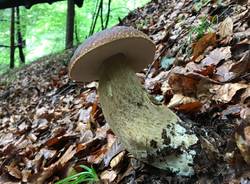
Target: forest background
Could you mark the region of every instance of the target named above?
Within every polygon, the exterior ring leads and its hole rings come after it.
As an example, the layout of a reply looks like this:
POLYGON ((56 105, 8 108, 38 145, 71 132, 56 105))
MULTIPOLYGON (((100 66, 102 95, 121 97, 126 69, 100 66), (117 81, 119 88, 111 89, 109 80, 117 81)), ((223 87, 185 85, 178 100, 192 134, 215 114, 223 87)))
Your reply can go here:
MULTIPOLYGON (((24 7, 20 7, 20 26, 22 35, 25 42, 24 50, 26 63, 29 63, 42 56, 62 51, 65 47, 65 38, 67 6, 67 1, 60 1, 50 5, 46 3, 34 5, 29 10, 24 7)), ((74 46, 84 41, 85 38, 89 36, 89 33, 97 5, 99 4, 99 0, 85 0, 82 8, 75 6, 75 21, 74 46)), ((107 28, 116 24, 131 11, 149 2, 149 0, 112 0, 111 4, 110 16, 107 28)), ((11 9, 4 9, 0 11, 0 45, 9 45, 10 41, 10 23, 11 9)), ((7 72, 9 68, 10 49, 7 47, 0 47, 0 74, 7 72)), ((103 0, 103 14, 105 18, 108 11, 108 0, 103 0)), ((15 66, 18 67, 22 64, 19 61, 18 49, 15 49, 15 66)), ((101 31, 100 17, 98 18, 94 32, 101 31)))

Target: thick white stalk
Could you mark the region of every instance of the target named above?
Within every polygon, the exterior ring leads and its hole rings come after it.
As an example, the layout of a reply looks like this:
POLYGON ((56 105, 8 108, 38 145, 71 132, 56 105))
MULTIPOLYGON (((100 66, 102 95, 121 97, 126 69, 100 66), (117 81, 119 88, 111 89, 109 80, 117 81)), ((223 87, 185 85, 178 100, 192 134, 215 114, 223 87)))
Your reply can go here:
POLYGON ((111 128, 121 141, 127 150, 137 158, 156 167, 174 172, 180 175, 188 176, 193 174, 193 170, 192 166, 193 162, 193 158, 196 152, 189 147, 196 143, 198 139, 195 134, 188 134, 186 129, 180 125, 180 120, 176 114, 166 107, 160 107, 153 104, 137 78, 134 71, 126 64, 126 59, 120 55, 111 58, 104 63, 102 67, 102 72, 99 83, 99 93, 101 106, 105 117, 111 128))

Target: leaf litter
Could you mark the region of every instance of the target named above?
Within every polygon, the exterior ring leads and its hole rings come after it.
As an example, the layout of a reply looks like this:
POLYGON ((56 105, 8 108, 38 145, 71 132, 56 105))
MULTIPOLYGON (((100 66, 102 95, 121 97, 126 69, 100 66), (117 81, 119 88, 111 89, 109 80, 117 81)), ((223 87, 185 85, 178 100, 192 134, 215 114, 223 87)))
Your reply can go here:
POLYGON ((67 77, 67 64, 74 50, 68 50, 61 54, 45 57, 19 71, 1 77, 0 90, 0 183, 52 183, 66 176, 70 168, 80 172, 78 165, 82 164, 94 167, 103 183, 250 183, 250 151, 249 135, 250 119, 250 84, 249 19, 249 6, 248 1, 194 1, 190 0, 172 1, 157 0, 149 3, 145 6, 132 12, 122 20, 120 24, 132 26, 148 34, 156 44, 156 52, 155 59, 152 64, 138 75, 146 90, 163 105, 168 106, 177 113, 186 122, 193 122, 195 130, 200 137, 201 151, 197 157, 197 165, 194 166, 196 175, 190 178, 175 176, 140 162, 131 155, 119 144, 119 140, 110 129, 104 118, 98 101, 97 82, 87 83, 76 83, 67 77))

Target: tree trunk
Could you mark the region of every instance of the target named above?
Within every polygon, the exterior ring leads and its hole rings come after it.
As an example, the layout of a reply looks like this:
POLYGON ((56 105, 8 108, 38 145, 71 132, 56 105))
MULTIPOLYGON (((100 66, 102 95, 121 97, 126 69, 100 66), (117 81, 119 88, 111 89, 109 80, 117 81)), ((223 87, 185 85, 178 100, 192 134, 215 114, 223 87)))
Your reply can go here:
POLYGON ((74 26, 74 21, 75 13, 74 0, 68 0, 67 3, 68 1, 67 10, 67 16, 66 35, 65 48, 68 49, 73 47, 73 42, 74 26))
POLYGON ((15 41, 14 43, 15 37, 15 8, 11 8, 11 17, 10 32, 10 68, 14 68, 15 64, 14 62, 15 60, 14 56, 15 52, 15 41))
POLYGON ((108 26, 110 16, 111 6, 111 0, 109 0, 108 3, 108 10, 106 18, 105 26, 105 30, 108 26))
POLYGON ((22 64, 26 63, 25 62, 25 58, 23 50, 24 44, 21 32, 20 16, 19 7, 16 7, 17 23, 16 21, 17 25, 17 43, 19 44, 17 44, 19 51, 19 55, 21 63, 22 64))

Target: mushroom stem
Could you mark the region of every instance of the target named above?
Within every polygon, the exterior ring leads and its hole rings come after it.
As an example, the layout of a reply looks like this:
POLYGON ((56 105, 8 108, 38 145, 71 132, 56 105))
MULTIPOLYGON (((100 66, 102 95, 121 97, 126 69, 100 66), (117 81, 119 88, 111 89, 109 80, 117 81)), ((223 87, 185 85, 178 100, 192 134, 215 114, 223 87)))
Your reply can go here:
POLYGON ((148 97, 148 95, 141 85, 134 71, 127 65, 125 56, 117 55, 110 58, 103 63, 99 84, 99 95, 101 105, 105 118, 116 135, 119 137, 125 148, 137 158, 156 167, 174 172, 180 175, 188 176, 193 174, 193 169, 191 165, 193 164, 193 158, 196 152, 189 147, 196 143, 198 139, 194 134, 189 134, 185 128, 179 124, 181 121, 176 114, 166 107, 160 107, 153 104, 148 97))

